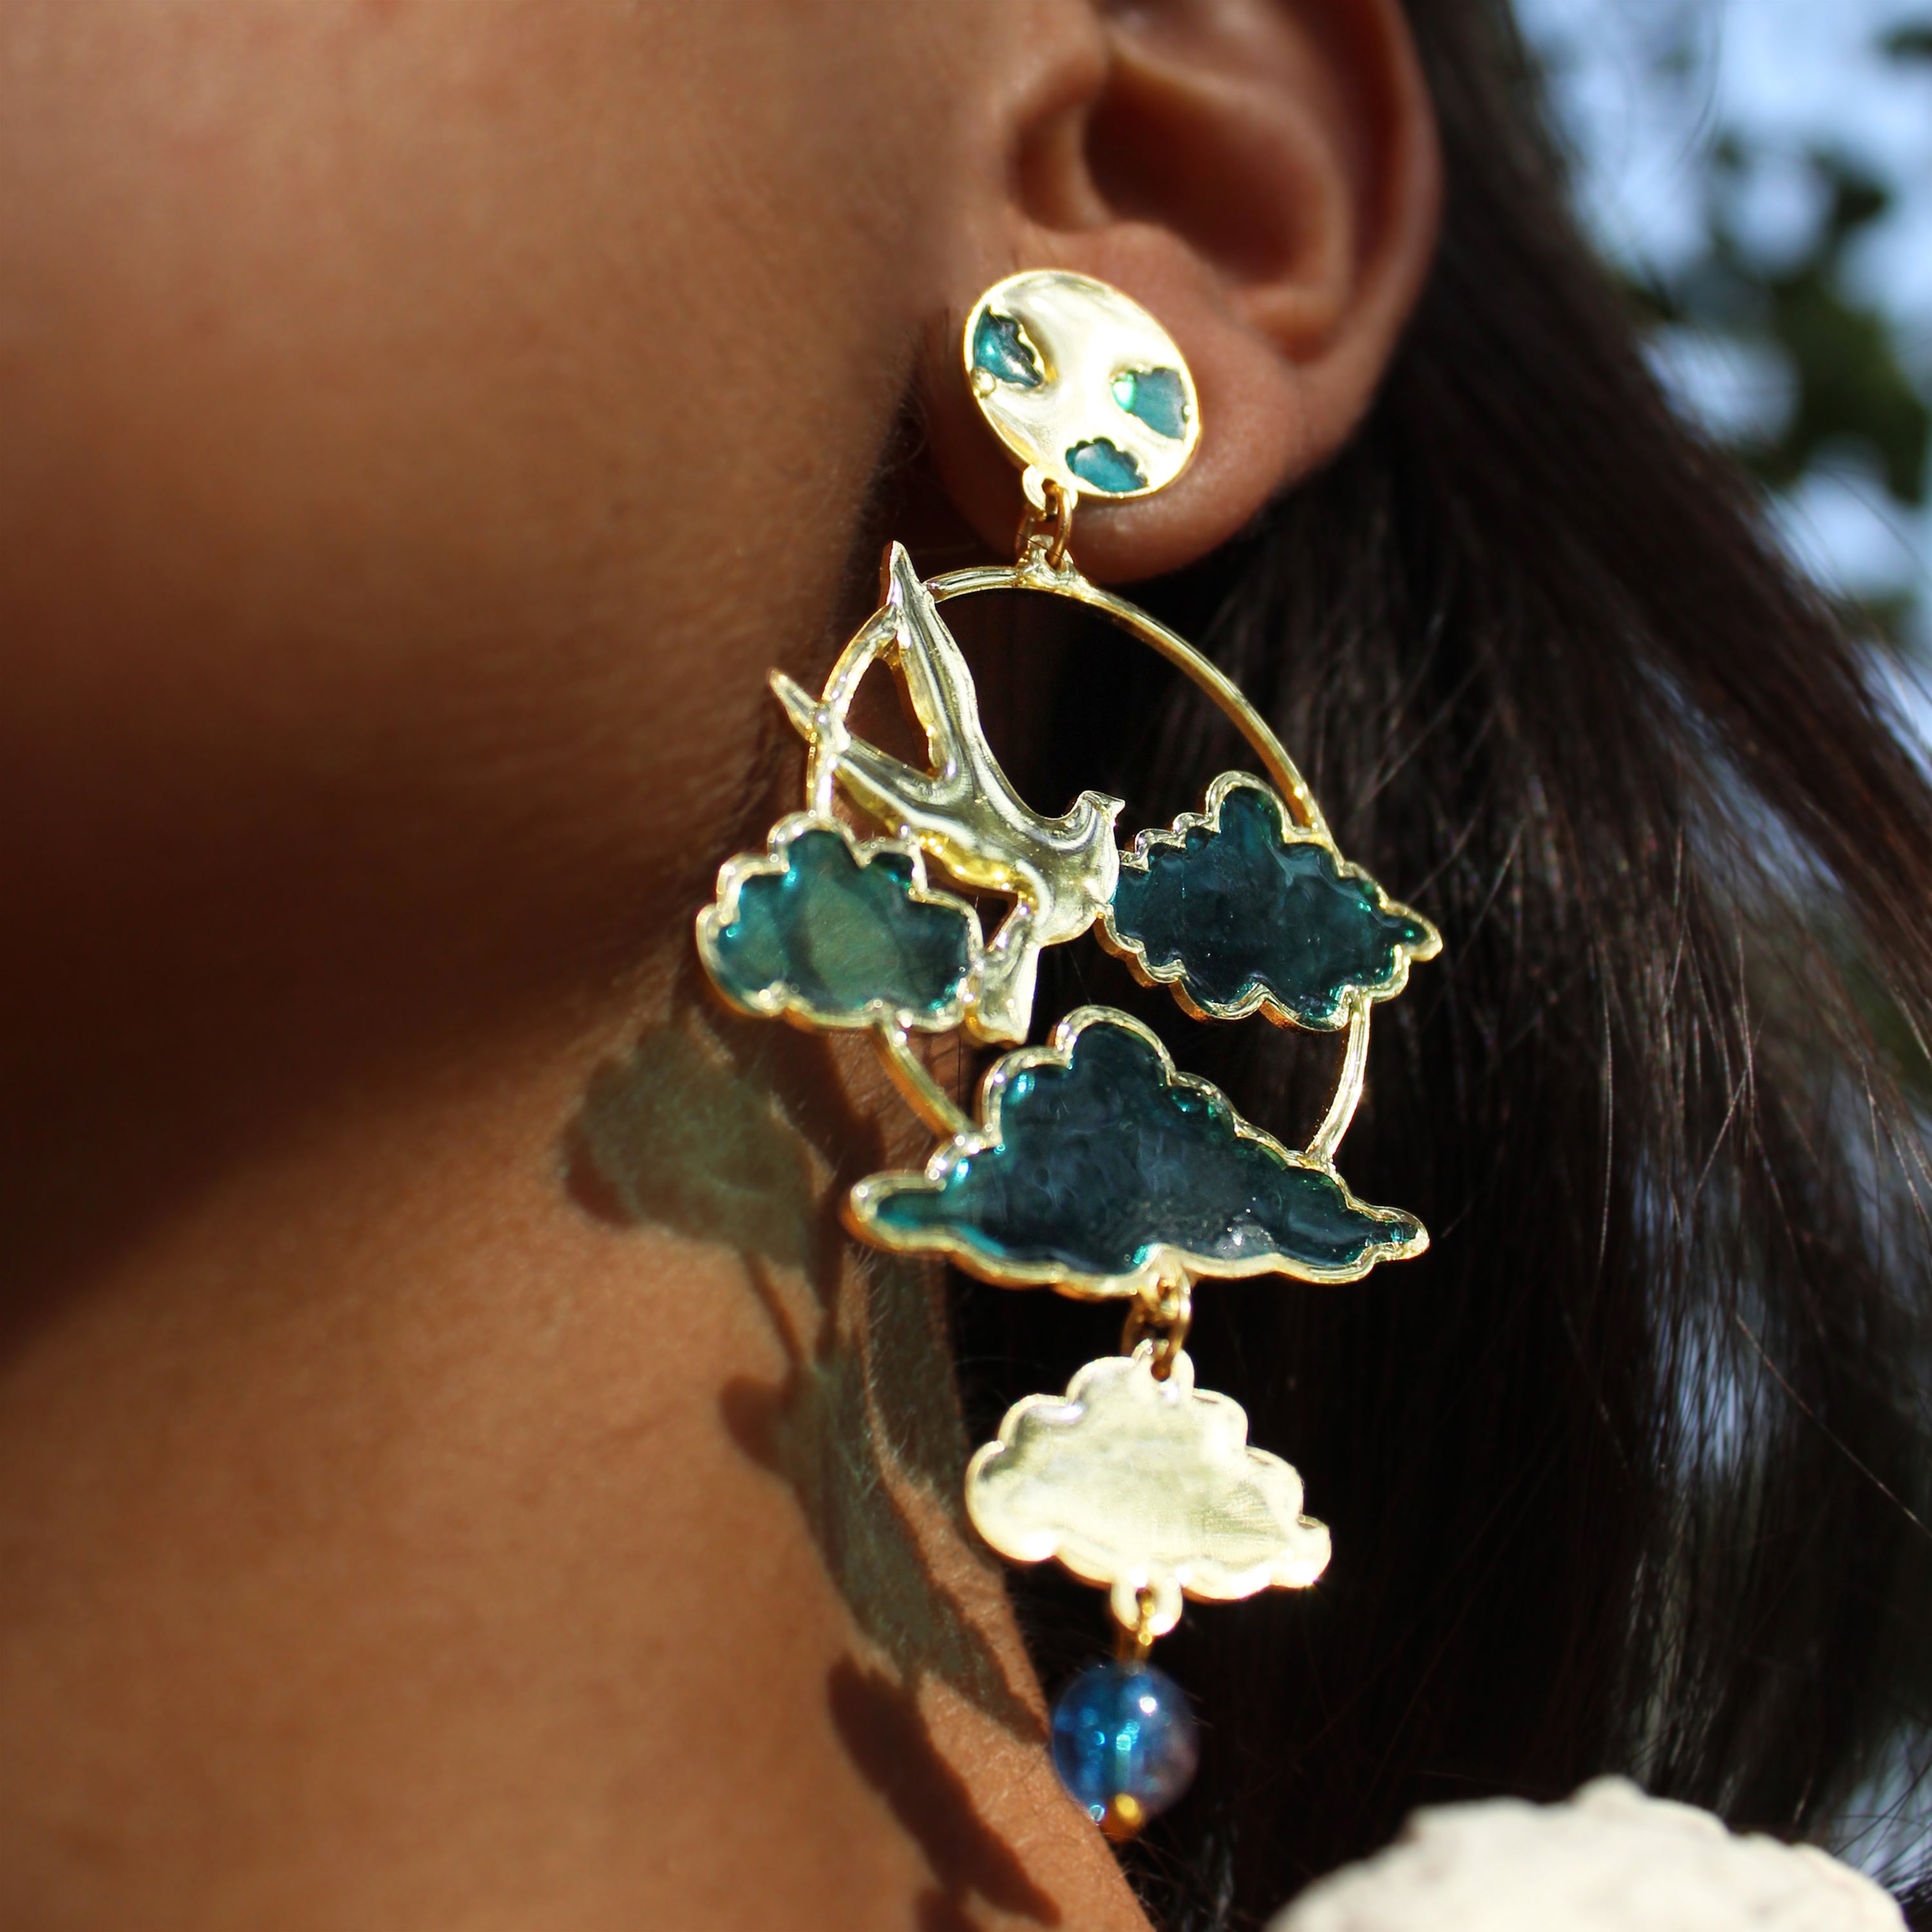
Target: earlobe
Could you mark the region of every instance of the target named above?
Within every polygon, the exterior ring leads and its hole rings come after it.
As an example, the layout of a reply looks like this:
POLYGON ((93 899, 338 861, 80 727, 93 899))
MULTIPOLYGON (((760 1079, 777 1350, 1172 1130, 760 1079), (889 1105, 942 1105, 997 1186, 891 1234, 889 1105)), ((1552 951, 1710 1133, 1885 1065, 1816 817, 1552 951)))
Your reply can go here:
POLYGON ((956 330, 980 288, 1017 267, 1068 268, 1114 284, 1151 310, 1179 342, 1198 383, 1204 434, 1197 460, 1174 488, 1143 502, 1082 510, 1077 549, 1083 569, 1119 580, 1180 568, 1234 535, 1276 494, 1332 457, 1369 405, 1426 273, 1435 232, 1440 180, 1432 115, 1399 0, 1166 0, 1099 21, 1108 58, 1086 63, 1080 88, 1016 93, 1005 171, 986 182, 974 233, 998 238, 998 251, 955 265, 962 278, 928 359, 926 409, 935 455, 946 484, 988 542, 1008 542, 1018 503, 1012 475, 987 448, 958 377, 956 330))

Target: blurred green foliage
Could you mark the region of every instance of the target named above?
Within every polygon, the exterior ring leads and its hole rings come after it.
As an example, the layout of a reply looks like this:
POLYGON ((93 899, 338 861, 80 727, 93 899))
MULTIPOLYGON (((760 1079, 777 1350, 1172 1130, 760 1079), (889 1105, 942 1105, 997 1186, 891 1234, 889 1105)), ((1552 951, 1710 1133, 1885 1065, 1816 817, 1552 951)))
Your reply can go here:
POLYGON ((1914 506, 1925 501, 1928 448, 1932 450, 1932 410, 1903 363, 1889 317, 1847 296, 1842 269, 1848 247, 1863 230, 1889 210, 1888 190, 1829 153, 1814 152, 1808 159, 1830 191, 1829 211, 1811 250, 1794 266, 1771 272, 1754 261, 1726 214, 1731 182, 1750 167, 1751 158, 1735 140, 1723 141, 1712 155, 1709 252, 1673 286, 1640 288, 1638 297, 1658 319, 1705 328, 1730 338, 1761 340, 1782 352, 1796 380, 1794 405, 1774 436, 1741 440, 1738 452, 1773 487, 1794 485, 1818 458, 1862 447, 1874 458, 1889 494, 1914 506))
POLYGON ((1805 19, 1789 0, 1516 0, 1575 158, 1579 203, 1655 332, 1658 368, 1682 407, 1764 481, 1778 525, 1828 580, 1858 595, 1880 634, 1932 652, 1932 334, 1922 256, 1932 248, 1932 201, 1921 178, 1932 142, 1911 131, 1919 106, 1932 116, 1932 9, 1890 0, 1831 0, 1836 17, 1805 19))

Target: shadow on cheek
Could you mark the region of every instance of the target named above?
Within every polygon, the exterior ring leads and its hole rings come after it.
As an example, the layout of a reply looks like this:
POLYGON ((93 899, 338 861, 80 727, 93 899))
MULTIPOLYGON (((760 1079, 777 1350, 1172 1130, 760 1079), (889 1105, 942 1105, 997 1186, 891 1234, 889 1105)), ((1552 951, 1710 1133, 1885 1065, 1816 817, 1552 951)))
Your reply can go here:
POLYGON ((831 1580, 860 1629, 899 1672, 911 1697, 927 1678, 939 1680, 1016 1738, 1037 1744, 1046 1735, 1039 1709, 1012 1684, 986 1635, 938 1574, 913 1511, 941 1534, 966 1538, 958 1488, 968 1449, 954 1390, 951 1342, 943 1305, 916 1267, 855 1249, 836 1211, 850 1181, 880 1157, 876 1132, 848 1109, 824 1043, 760 1022, 736 1023, 694 1001, 597 1070, 565 1138, 563 1184, 582 1208, 619 1227, 656 1226, 736 1250, 787 1362, 777 1382, 734 1378, 718 1398, 727 1430, 745 1455, 789 1484, 831 1580))
POLYGON ((1035 1885, 1011 1846, 980 1817, 966 1783, 935 1749, 913 1688, 898 1684, 848 1658, 835 1665, 828 1676, 828 1701, 833 1723, 856 1768, 886 1799, 896 1819, 922 1849, 936 1884, 916 1902, 918 1932, 975 1932, 966 1904, 975 1896, 999 1911, 1052 1928, 1061 1923, 1058 1905, 1035 1885))

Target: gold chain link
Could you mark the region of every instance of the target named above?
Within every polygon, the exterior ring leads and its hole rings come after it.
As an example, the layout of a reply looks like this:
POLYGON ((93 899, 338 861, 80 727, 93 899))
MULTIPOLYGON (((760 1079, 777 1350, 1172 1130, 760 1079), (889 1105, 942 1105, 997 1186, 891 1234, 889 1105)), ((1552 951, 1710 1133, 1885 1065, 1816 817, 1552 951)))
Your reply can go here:
POLYGON ((1184 1345, 1191 1321, 1191 1294, 1189 1279, 1184 1274, 1160 1281, 1151 1296, 1144 1292, 1137 1296, 1127 1315, 1123 1334, 1122 1353, 1131 1354, 1141 1341, 1151 1336, 1155 1342, 1151 1370, 1156 1381, 1166 1382, 1172 1373, 1174 1360, 1184 1345))
POLYGON ((1052 536, 1044 554, 1048 566, 1057 572, 1066 568, 1076 500, 1053 478, 1043 477, 1040 485, 1046 500, 1045 510, 1036 510, 1029 504, 1022 518, 1016 537, 1016 561, 1024 565, 1030 547, 1052 536))

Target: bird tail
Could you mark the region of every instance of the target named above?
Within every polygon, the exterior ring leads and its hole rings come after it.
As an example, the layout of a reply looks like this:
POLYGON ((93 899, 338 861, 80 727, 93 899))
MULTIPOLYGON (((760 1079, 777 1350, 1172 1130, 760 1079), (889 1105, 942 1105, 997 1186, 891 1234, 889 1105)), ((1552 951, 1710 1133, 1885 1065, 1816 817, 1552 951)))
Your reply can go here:
POLYGON ((808 745, 815 742, 818 737, 818 701, 794 680, 782 670, 772 670, 768 675, 769 684, 793 726, 808 745))

